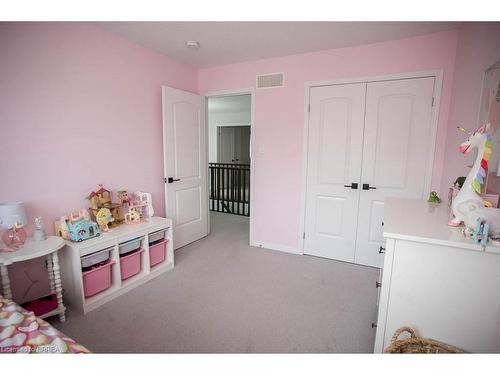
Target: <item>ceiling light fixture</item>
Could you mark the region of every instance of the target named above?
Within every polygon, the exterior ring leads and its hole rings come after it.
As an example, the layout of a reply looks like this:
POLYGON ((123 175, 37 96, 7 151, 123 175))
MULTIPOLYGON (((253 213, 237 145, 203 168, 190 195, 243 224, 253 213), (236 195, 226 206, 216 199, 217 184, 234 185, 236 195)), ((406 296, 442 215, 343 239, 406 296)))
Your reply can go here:
POLYGON ((186 47, 189 49, 194 50, 198 50, 200 47, 200 43, 198 41, 194 40, 190 40, 186 42, 186 47))

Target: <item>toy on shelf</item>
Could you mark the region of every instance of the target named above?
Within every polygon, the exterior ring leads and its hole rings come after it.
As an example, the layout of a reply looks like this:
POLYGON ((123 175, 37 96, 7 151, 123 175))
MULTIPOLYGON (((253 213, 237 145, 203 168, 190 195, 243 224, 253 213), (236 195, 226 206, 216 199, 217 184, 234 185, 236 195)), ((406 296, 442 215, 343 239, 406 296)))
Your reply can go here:
POLYGON ((115 220, 110 210, 110 209, 104 207, 100 209, 99 210, 96 215, 96 220, 99 227, 102 232, 107 232, 109 229, 109 224, 113 222, 115 220))
POLYGON ((78 242, 92 238, 100 235, 100 230, 96 223, 90 220, 88 213, 84 208, 77 213, 70 213, 69 217, 67 216, 62 216, 59 220, 54 223, 55 234, 63 238, 76 242, 78 242))
POLYGON ((130 207, 128 213, 125 214, 125 223, 127 224, 131 224, 140 223, 141 221, 141 217, 139 213, 135 207, 130 207))
POLYGON ((120 191, 121 195, 119 193, 119 203, 112 203, 112 192, 104 188, 102 184, 99 184, 99 190, 91 192, 87 198, 90 202, 90 210, 92 218, 95 220, 99 211, 103 208, 107 208, 111 213, 113 220, 108 222, 108 225, 110 222, 112 226, 116 226, 120 224, 124 221, 123 215, 121 211, 123 205, 123 201, 122 196, 124 192, 126 196, 126 191, 120 191))
POLYGON ((441 200, 435 191, 431 191, 429 196, 428 201, 430 203, 437 203, 437 204, 441 203, 441 200))
MULTIPOLYGON (((456 227, 464 223, 468 230, 474 232, 477 228, 477 221, 490 223, 489 230, 490 235, 496 235, 500 234, 500 209, 494 208, 487 208, 481 195, 481 189, 486 183, 488 175, 488 164, 492 151, 493 144, 490 132, 490 124, 485 124, 473 133, 468 132, 469 136, 466 142, 462 143, 459 148, 460 152, 467 154, 474 148, 478 148, 477 157, 459 192, 453 200, 452 205, 452 212, 454 216, 449 222, 448 225, 456 227)), ((458 127, 462 131, 467 132, 464 128, 458 127)))
POLYGON ((123 191, 118 191, 117 194, 118 203, 122 204, 128 204, 130 203, 130 199, 126 190, 121 190, 123 191))
POLYGON ((152 203, 152 196, 150 193, 137 191, 133 193, 129 203, 129 213, 131 209, 138 213, 141 221, 147 221, 149 218, 154 216, 154 211, 152 203))
POLYGON ((67 216, 61 216, 60 219, 55 221, 54 223, 54 227, 55 235, 69 240, 69 229, 67 224, 68 218, 67 216))

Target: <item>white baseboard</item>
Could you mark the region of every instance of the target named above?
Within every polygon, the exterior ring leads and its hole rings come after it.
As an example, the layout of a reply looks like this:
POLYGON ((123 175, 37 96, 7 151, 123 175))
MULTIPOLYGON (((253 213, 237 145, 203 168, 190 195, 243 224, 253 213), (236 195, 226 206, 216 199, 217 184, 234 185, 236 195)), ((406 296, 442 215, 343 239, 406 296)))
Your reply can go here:
POLYGON ((295 247, 279 244, 270 243, 266 242, 254 241, 249 245, 252 246, 273 250, 295 254, 302 255, 302 252, 296 247, 295 247))

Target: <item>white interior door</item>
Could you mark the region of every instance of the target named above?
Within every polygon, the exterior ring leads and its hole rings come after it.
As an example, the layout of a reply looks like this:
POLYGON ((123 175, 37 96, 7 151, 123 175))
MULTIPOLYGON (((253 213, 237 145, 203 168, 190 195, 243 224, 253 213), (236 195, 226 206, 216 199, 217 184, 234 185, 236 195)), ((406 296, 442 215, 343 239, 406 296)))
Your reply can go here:
POLYGON ((234 162, 234 150, 235 146, 234 141, 234 135, 235 129, 232 127, 218 126, 218 163, 229 163, 234 162))
POLYGON ((353 262, 355 255, 359 189, 350 187, 352 183, 359 184, 362 158, 362 144, 366 83, 313 87, 310 92, 310 117, 309 121, 307 182, 305 228, 304 253, 312 255, 353 262))
POLYGON ((250 126, 239 126, 235 128, 235 162, 239 164, 250 164, 250 126))
POLYGON ((173 220, 173 230, 174 248, 178 248, 208 235, 207 174, 207 139, 205 121, 205 97, 164 86, 162 90, 163 98, 163 116, 165 175, 166 215, 173 220))
POLYGON ((396 197, 422 199, 429 192, 424 192, 428 168, 432 133, 431 123, 434 83, 434 77, 373 82, 367 84, 363 155, 356 254, 354 263, 380 267, 382 259, 378 251, 383 244, 382 231, 384 201, 385 197, 396 197), (365 191, 362 184, 369 184, 369 189, 365 191))

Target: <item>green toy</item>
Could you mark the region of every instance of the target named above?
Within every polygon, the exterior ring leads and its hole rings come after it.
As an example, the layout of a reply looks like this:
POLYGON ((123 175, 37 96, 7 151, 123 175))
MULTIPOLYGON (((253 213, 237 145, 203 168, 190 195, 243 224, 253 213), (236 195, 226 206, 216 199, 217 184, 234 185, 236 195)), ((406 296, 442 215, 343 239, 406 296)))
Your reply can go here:
POLYGON ((437 192, 433 191, 431 191, 429 197, 428 202, 431 203, 441 203, 441 199, 438 197, 437 192))

